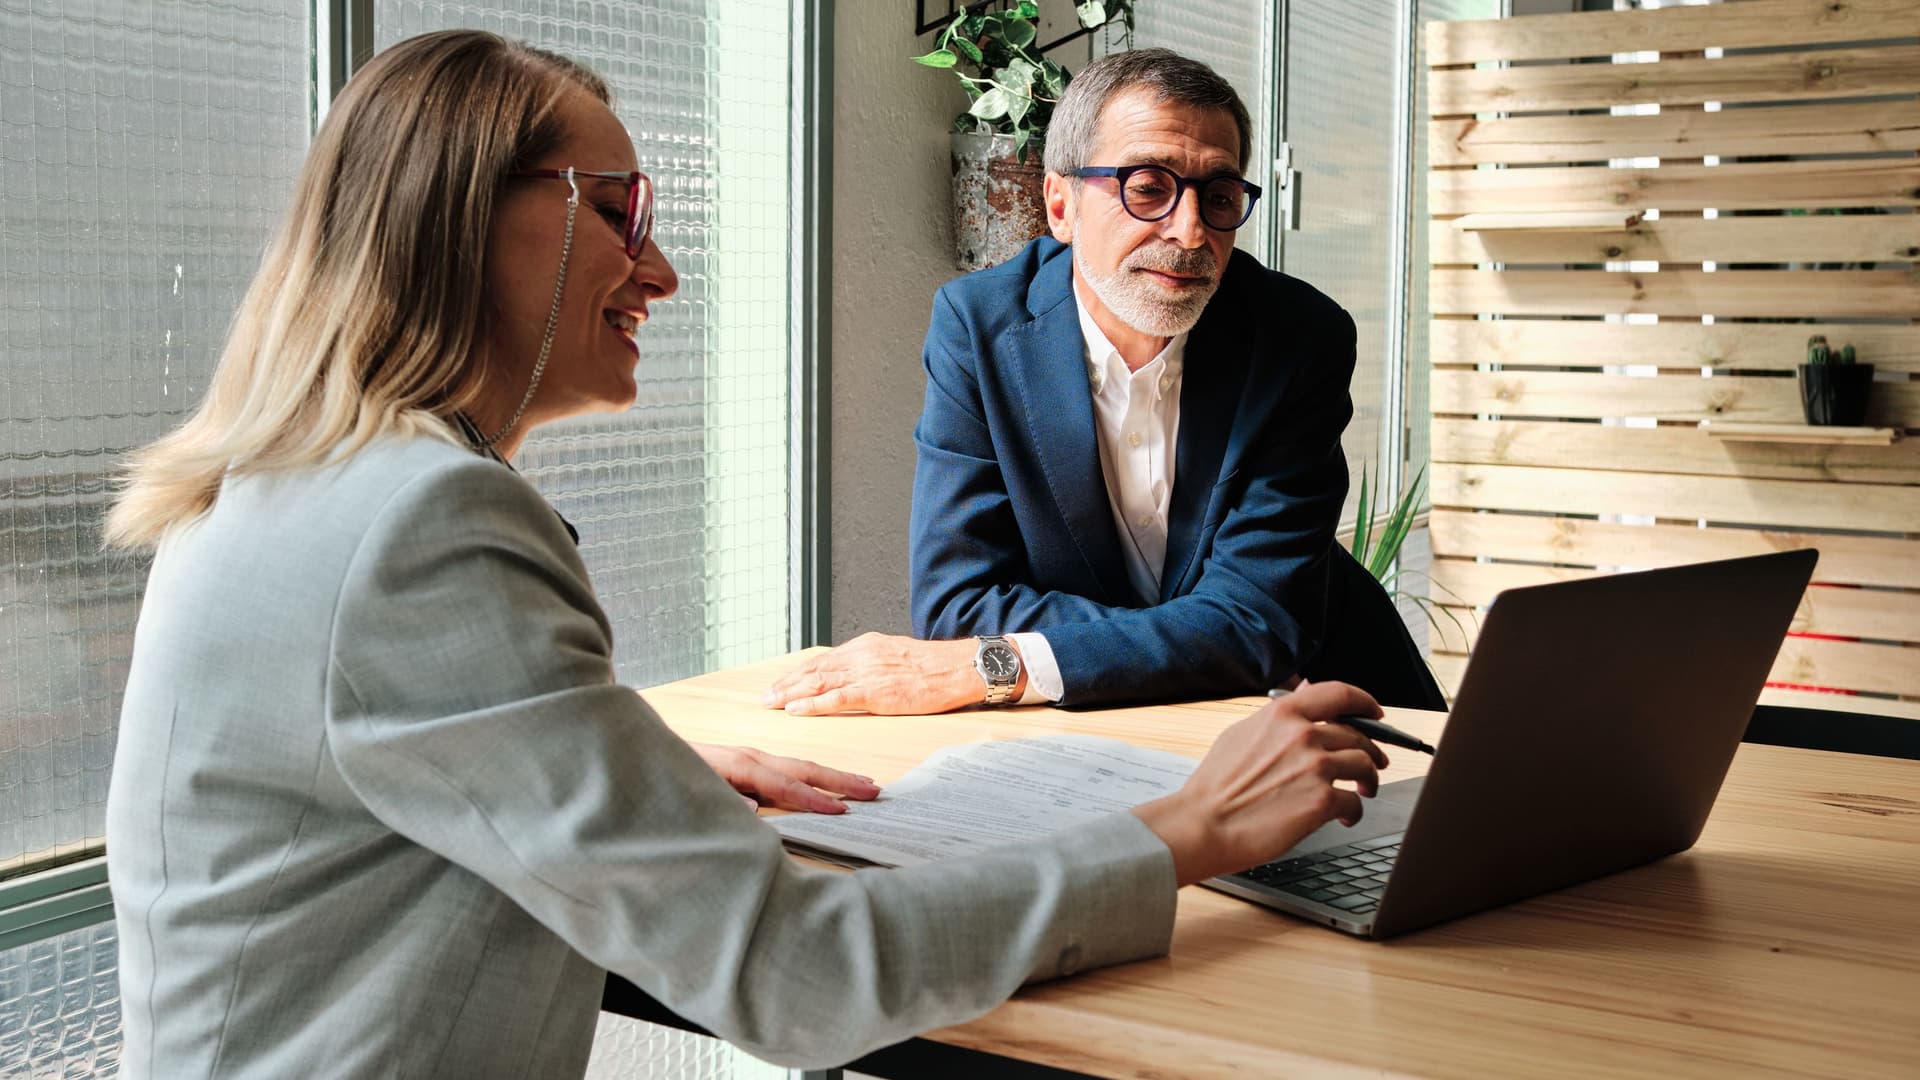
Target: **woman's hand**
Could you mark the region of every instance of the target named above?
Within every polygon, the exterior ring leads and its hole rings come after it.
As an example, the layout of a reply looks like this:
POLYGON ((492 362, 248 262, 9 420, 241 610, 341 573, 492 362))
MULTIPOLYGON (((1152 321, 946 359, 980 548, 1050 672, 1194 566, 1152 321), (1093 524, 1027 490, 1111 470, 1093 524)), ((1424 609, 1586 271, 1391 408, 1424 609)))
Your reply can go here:
POLYGON ((869 778, 828 768, 809 761, 775 755, 747 747, 691 743, 692 748, 752 806, 767 805, 782 809, 828 814, 844 814, 846 807, 840 796, 864 801, 876 798, 881 788, 869 778))
POLYGON ((1181 790, 1133 809, 1164 841, 1173 853, 1177 880, 1182 886, 1220 874, 1240 871, 1278 857, 1324 823, 1335 818, 1350 826, 1362 818, 1362 799, 1378 792, 1377 769, 1388 764, 1385 755, 1371 740, 1334 720, 1343 715, 1381 716, 1381 709, 1368 694, 1344 683, 1332 682, 1308 685, 1264 707, 1223 732, 1181 790), (1338 780, 1352 781, 1356 789, 1335 786, 1338 780))

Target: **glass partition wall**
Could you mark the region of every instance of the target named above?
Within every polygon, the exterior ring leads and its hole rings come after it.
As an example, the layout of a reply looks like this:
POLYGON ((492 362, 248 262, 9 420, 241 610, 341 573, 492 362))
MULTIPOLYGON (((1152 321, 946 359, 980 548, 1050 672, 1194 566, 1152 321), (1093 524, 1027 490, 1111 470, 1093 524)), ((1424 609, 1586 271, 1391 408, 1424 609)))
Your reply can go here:
MULTIPOLYGON (((0 2, 0 1075, 111 1075, 119 1059, 115 946, 99 856, 117 717, 146 563, 101 551, 98 531, 121 456, 176 425, 201 397, 233 311, 291 191, 316 110, 317 24, 311 0, 99 0, 59 4, 0 2)), ((631 411, 559 424, 530 440, 517 464, 581 530, 582 549, 614 626, 620 678, 639 687, 782 652, 789 646, 789 460, 792 6, 787 0, 626 0, 462 3, 362 0, 345 6, 371 23, 376 47, 438 27, 479 26, 583 59, 612 82, 644 168, 658 185, 658 242, 680 273, 680 293, 657 306, 641 340, 640 401, 631 411)), ((739 1075, 753 1063, 629 1035, 607 1039, 621 1075, 681 1076, 694 1060, 704 1075, 739 1075)))

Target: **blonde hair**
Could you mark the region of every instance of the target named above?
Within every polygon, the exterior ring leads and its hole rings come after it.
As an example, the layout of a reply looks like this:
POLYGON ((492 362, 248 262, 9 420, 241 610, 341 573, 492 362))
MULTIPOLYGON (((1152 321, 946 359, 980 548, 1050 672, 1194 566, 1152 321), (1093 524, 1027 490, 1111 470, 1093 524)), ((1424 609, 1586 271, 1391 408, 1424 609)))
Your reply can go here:
POLYGON ((485 253, 497 194, 510 173, 549 152, 564 136, 556 109, 566 96, 581 89, 611 105, 606 82, 570 59, 485 32, 461 30, 415 36, 384 51, 353 77, 329 109, 300 173, 292 204, 240 306, 203 402, 179 428, 133 455, 103 533, 108 546, 154 547, 169 530, 211 510, 226 476, 314 466, 389 434, 422 434, 458 441, 446 418, 472 405, 485 379, 485 253))

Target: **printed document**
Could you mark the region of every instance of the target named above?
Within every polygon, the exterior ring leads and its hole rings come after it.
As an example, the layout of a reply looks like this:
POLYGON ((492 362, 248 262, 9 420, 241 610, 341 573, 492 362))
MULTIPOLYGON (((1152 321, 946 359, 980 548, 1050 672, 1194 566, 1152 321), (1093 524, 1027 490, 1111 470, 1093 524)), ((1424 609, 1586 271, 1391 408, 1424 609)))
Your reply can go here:
POLYGON ((846 865, 903 866, 977 852, 998 845, 1029 840, 1175 792, 1197 765, 1196 760, 1107 738, 1072 734, 1005 741, 990 741, 942 748, 871 802, 848 801, 845 815, 788 814, 770 820, 791 849, 846 865))

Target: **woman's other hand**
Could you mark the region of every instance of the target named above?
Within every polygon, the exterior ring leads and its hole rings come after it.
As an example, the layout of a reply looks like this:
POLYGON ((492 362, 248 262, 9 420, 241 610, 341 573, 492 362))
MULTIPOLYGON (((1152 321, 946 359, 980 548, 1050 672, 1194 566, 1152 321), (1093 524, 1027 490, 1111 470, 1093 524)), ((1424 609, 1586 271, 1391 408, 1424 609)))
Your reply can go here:
POLYGON ((1181 790, 1133 809, 1167 843, 1174 856, 1176 876, 1181 885, 1243 870, 1278 857, 1327 821, 1337 819, 1350 826, 1362 818, 1362 797, 1373 797, 1378 787, 1377 770, 1388 763, 1384 754, 1371 740, 1335 720, 1344 715, 1381 716, 1381 709, 1368 694, 1341 682, 1308 685, 1267 705, 1223 732, 1181 790), (1354 788, 1337 786, 1335 781, 1350 781, 1354 788))
POLYGON ((825 767, 810 761, 767 753, 753 748, 693 743, 692 748, 752 806, 765 805, 788 810, 801 810, 825 814, 841 814, 846 810, 842 797, 864 801, 876 798, 881 788, 869 778, 825 767))

